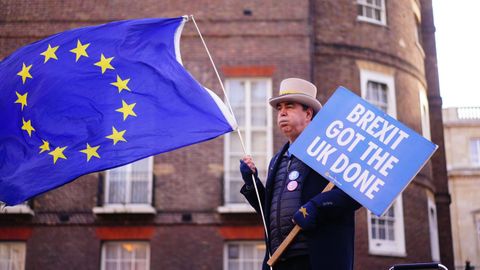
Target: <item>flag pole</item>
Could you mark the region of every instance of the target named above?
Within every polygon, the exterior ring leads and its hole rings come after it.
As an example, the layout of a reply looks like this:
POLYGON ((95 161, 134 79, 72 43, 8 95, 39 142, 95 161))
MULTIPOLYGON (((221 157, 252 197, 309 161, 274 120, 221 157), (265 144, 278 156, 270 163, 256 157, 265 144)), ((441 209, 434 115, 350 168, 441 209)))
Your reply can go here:
MULTIPOLYGON (((198 25, 197 25, 193 15, 188 16, 191 18, 194 24, 207 53, 214 70, 217 77, 226 100, 230 111, 236 122, 236 119, 227 94, 224 86, 211 55, 207 46, 199 29, 198 25)), ((261 214, 265 233, 267 241, 268 242, 269 237, 266 224, 262 203, 259 194, 257 186, 254 175, 252 173, 252 178, 256 195, 258 201, 259 207, 261 214)), ((236 132, 237 131, 245 156, 247 153, 242 136, 240 131, 237 126, 236 132)), ((271 255, 267 248, 268 253, 270 258, 271 255)))

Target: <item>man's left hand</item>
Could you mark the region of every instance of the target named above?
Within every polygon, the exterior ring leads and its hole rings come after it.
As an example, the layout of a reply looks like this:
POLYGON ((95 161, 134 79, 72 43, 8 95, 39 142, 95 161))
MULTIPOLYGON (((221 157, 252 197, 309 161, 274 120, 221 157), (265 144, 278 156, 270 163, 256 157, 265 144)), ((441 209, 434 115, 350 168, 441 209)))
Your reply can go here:
POLYGON ((303 230, 309 230, 314 229, 317 225, 317 220, 318 210, 316 206, 313 202, 310 201, 305 204, 294 214, 293 219, 294 223, 295 223, 300 226, 303 230))

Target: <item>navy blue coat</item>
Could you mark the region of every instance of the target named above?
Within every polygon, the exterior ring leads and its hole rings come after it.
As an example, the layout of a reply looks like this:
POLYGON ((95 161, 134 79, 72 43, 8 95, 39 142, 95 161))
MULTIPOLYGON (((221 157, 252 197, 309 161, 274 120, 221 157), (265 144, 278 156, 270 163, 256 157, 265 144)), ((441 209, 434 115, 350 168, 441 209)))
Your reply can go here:
MULTIPOLYGON (((299 177, 304 177, 301 198, 302 205, 311 200, 319 207, 317 227, 309 231, 304 232, 307 239, 311 268, 315 270, 349 270, 353 269, 354 252, 354 212, 361 206, 345 193, 336 187, 329 192, 321 193, 328 183, 326 179, 308 167, 308 171, 299 177)), ((258 178, 256 182, 263 207, 268 231, 270 222, 269 218, 270 208, 273 192, 273 178, 275 175, 282 156, 288 149, 289 145, 288 143, 275 155, 270 162, 266 184, 265 188, 258 178)), ((256 211, 260 213, 259 205, 255 192, 253 188, 248 189, 245 185, 241 188, 241 192, 256 211)), ((263 265, 264 270, 270 269, 266 263, 268 259, 269 244, 266 243, 267 251, 263 265)))

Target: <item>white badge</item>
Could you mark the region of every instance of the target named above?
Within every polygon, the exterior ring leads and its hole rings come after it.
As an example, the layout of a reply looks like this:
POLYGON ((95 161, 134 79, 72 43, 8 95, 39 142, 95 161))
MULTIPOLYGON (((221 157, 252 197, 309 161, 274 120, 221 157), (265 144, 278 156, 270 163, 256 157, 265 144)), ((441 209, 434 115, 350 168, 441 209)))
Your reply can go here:
POLYGON ((289 179, 292 180, 296 180, 299 176, 300 175, 298 171, 295 170, 289 173, 289 179))

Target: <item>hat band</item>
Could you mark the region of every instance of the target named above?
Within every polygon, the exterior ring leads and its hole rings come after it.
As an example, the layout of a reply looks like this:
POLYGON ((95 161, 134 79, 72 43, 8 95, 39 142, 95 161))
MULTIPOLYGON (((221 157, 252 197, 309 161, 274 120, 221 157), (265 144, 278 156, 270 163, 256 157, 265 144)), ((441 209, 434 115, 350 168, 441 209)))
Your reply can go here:
POLYGON ((304 94, 304 93, 299 91, 293 90, 283 90, 278 94, 282 95, 291 94, 304 94))

